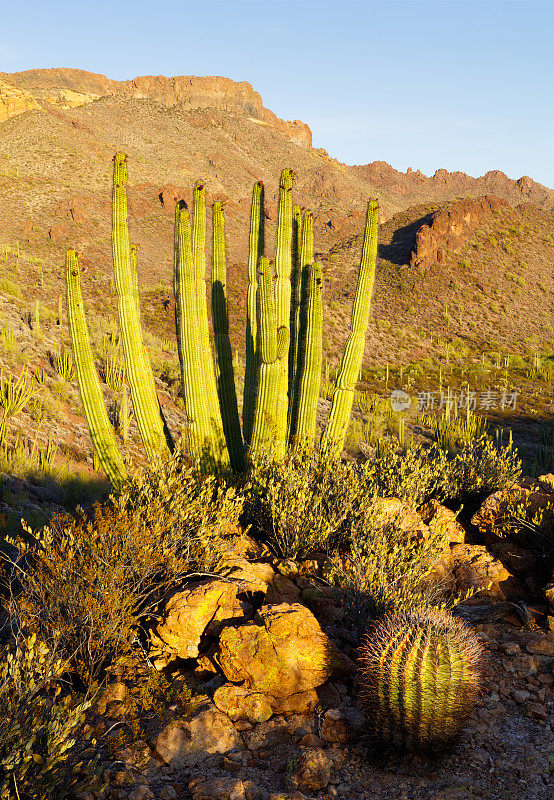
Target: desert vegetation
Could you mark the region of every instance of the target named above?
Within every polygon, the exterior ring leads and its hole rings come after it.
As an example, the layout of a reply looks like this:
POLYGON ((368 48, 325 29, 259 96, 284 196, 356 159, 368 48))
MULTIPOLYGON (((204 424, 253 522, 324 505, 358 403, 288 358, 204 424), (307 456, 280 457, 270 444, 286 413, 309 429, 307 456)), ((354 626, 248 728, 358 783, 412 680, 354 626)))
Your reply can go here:
MULTIPOLYGON (((255 736, 296 718, 320 722, 295 739, 284 773, 287 791, 321 792, 329 787, 331 767, 325 741, 337 751, 361 739, 384 758, 445 756, 460 744, 485 686, 487 623, 503 615, 523 615, 534 634, 527 642, 538 660, 534 673, 552 687, 551 587, 553 483, 536 454, 535 483, 522 477, 522 463, 510 435, 471 408, 467 398, 475 375, 507 394, 514 370, 535 380, 550 380, 550 362, 538 353, 512 361, 484 354, 472 373, 457 363, 461 340, 449 341, 437 375, 444 413, 396 412, 380 390, 391 385, 422 398, 429 395, 434 362, 362 368, 376 270, 378 203, 368 205, 349 331, 340 362, 331 368, 324 358, 324 267, 314 256, 313 215, 292 202, 294 172, 285 168, 279 182, 274 265, 266 255, 264 185, 256 182, 251 199, 244 369, 231 344, 223 203, 216 199, 212 207, 211 338, 206 287, 206 186, 198 180, 193 191, 192 224, 185 201, 176 202, 174 234, 174 297, 176 344, 142 330, 136 248, 129 241, 126 156, 114 157, 112 236, 119 325, 94 346, 89 331, 96 323, 86 311, 85 271, 75 250, 68 249, 65 268, 69 339, 56 342, 46 367, 0 378, 0 460, 7 473, 26 458, 27 474, 53 475, 56 443, 28 445, 8 435, 11 421, 28 409, 40 429, 49 402, 78 403, 87 420, 96 459, 112 485, 99 503, 86 491, 86 506, 11 526, 2 549, 2 631, 0 789, 4 798, 111 797, 133 786, 133 771, 153 777, 162 763, 169 775, 217 756, 257 750, 255 736), (170 418, 159 386, 168 388, 185 417, 170 418), (148 352, 164 354, 159 372, 148 352), (139 432, 148 463, 136 452, 139 432)), ((27 312, 33 340, 41 340, 62 318, 36 301, 27 312)), ((188 783, 192 798, 251 796, 217 789, 217 767, 210 787, 188 783)), ((7 357, 16 349, 16 331, 5 325, 1 343, 7 357)), ((537 687, 534 714, 542 725, 550 707, 537 687)), ((177 798, 175 786, 160 782, 164 800, 177 798)), ((5 291, 17 301, 22 297, 8 284, 5 291)), ((514 255, 507 237, 502 252, 514 255)))

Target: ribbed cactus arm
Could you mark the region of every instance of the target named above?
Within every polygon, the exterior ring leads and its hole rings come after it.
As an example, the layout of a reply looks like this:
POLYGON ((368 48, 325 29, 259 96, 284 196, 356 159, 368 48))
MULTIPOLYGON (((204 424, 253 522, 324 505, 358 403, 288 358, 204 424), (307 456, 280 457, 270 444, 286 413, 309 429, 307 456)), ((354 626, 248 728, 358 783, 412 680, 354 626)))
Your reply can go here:
POLYGON ((105 406, 100 382, 96 370, 85 317, 80 284, 81 280, 79 263, 74 250, 68 250, 66 257, 66 280, 68 320, 74 360, 81 398, 92 441, 101 463, 113 487, 118 490, 127 478, 127 472, 112 429, 105 406))
POLYGON ((254 459, 259 452, 274 451, 276 439, 276 410, 279 386, 280 357, 288 345, 288 327, 277 328, 274 294, 273 279, 269 260, 263 256, 260 260, 258 275, 258 332, 257 349, 259 361, 259 369, 258 388, 250 453, 254 459))
POLYGON ((301 286, 301 247, 302 213, 299 205, 293 205, 292 224, 291 294, 289 368, 288 378, 289 382, 289 427, 292 412, 295 380, 297 368, 299 333, 302 297, 301 286))
POLYGON ((375 276, 378 228, 378 213, 379 207, 377 201, 370 201, 368 207, 361 262, 352 314, 351 330, 342 359, 332 402, 329 418, 323 439, 323 447, 338 456, 342 451, 350 419, 356 383, 361 368, 375 276))
POLYGON ((323 330, 322 273, 322 265, 316 262, 311 267, 309 275, 306 304, 306 328, 299 351, 299 364, 298 408, 293 410, 293 417, 296 416, 296 427, 295 434, 297 442, 310 447, 314 444, 316 430, 318 402, 320 393, 323 350, 322 346, 323 330))
MULTIPOLYGON (((300 403, 300 390, 305 364, 305 355, 307 328, 308 286, 314 256, 313 213, 308 209, 304 214, 303 220, 300 230, 300 238, 298 242, 298 281, 295 288, 293 281, 293 305, 296 305, 295 314, 295 342, 291 341, 291 352, 294 346, 294 367, 293 372, 294 378, 291 382, 289 374, 289 403, 288 440, 290 445, 297 441, 298 412, 300 403)), ((294 243, 294 217, 293 219, 293 245, 294 243)), ((289 353, 289 367, 292 361, 289 353)))
POLYGON ((213 256, 212 279, 212 315, 213 319, 218 389, 223 427, 232 467, 235 471, 241 471, 244 467, 244 449, 240 425, 236 392, 231 343, 229 336, 229 327, 226 282, 226 265, 224 223, 224 214, 221 202, 217 201, 213 206, 213 256))
POLYGON ((225 445, 222 422, 217 390, 213 358, 210 341, 207 304, 205 247, 206 233, 206 193, 203 181, 198 181, 194 190, 192 244, 196 281, 196 298, 198 313, 198 322, 201 353, 201 367, 203 371, 206 389, 208 413, 214 436, 219 443, 219 449, 222 461, 228 463, 228 453, 225 445))
MULTIPOLYGON (((275 291, 276 319, 278 328, 290 327, 291 287, 293 210, 292 193, 294 174, 290 169, 284 169, 281 175, 279 191, 275 268, 276 272, 275 291)), ((279 396, 276 409, 276 425, 275 456, 278 460, 284 457, 287 440, 287 432, 289 397, 288 366, 288 346, 286 351, 280 359, 279 382, 278 392, 279 396)))
POLYGON ((150 364, 143 345, 140 315, 138 310, 128 229, 126 188, 127 182, 126 156, 122 153, 117 153, 114 160, 112 215, 112 245, 116 288, 118 296, 118 305, 121 333, 126 364, 126 372, 129 383, 135 416, 149 461, 159 457, 166 457, 170 452, 166 431, 155 389, 154 380, 150 364))
POLYGON ((203 371, 200 367, 201 355, 196 297, 196 278, 192 254, 190 221, 188 212, 183 201, 176 204, 175 217, 174 277, 175 311, 178 353, 181 372, 181 382, 183 389, 188 425, 187 433, 191 452, 203 468, 202 462, 208 451, 213 459, 213 432, 209 423, 206 392, 203 371))
POLYGON ((243 400, 243 433, 245 444, 249 446, 251 439, 255 407, 257 384, 258 366, 256 350, 257 342, 257 278, 258 262, 264 251, 264 183, 260 181, 255 184, 252 195, 250 222, 248 270, 247 311, 246 338, 246 358, 243 400))

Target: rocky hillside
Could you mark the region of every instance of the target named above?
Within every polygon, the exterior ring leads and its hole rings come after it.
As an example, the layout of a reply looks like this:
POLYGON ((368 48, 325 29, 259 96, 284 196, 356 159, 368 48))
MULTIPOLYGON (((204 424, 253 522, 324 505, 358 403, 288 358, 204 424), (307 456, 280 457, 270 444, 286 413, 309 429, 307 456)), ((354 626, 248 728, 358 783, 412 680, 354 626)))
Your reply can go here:
MULTIPOLYGON (((316 250, 325 272, 325 356, 331 367, 338 362, 347 334, 361 248, 361 235, 368 196, 379 196, 381 207, 379 263, 364 366, 371 378, 389 363, 401 370, 417 361, 429 379, 430 364, 485 364, 483 350, 527 357, 552 347, 554 332, 550 323, 554 309, 554 192, 525 178, 513 182, 497 171, 478 179, 440 171, 430 179, 416 172, 399 173, 381 162, 350 168, 311 146, 311 131, 303 122, 278 120, 250 85, 222 78, 144 77, 122 82, 78 70, 54 69, 0 75, 0 306, 3 328, 14 330, 15 344, 1 343, 3 365, 16 374, 23 363, 49 376, 42 398, 49 409, 36 434, 41 445, 51 436, 65 448, 90 462, 90 449, 74 380, 66 386, 58 381, 54 356, 69 334, 65 323, 63 265, 66 247, 76 247, 87 269, 83 289, 88 306, 91 333, 99 358, 108 338, 117 331, 111 260, 111 161, 115 150, 125 150, 129 160, 129 215, 132 240, 138 245, 141 309, 163 402, 171 405, 176 427, 180 417, 172 402, 177 386, 172 284, 174 202, 181 197, 190 203, 195 179, 205 179, 209 201, 225 200, 232 342, 240 365, 244 353, 248 222, 252 184, 261 178, 266 186, 267 251, 273 253, 279 171, 286 165, 296 170, 295 201, 315 211, 316 250), (37 332, 37 300, 41 325, 37 332)), ((33 433, 36 420, 22 416, 22 430, 33 433)), ((541 403, 551 406, 546 382, 541 403)))

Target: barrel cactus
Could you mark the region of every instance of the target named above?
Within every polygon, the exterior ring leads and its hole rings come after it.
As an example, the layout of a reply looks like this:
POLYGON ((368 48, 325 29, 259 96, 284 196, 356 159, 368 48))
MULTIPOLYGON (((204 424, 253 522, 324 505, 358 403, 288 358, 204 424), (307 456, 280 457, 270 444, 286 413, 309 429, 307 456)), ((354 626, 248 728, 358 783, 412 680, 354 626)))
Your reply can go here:
POLYGON ((450 745, 460 733, 479 693, 482 674, 482 646, 473 631, 465 624, 446 612, 430 609, 422 609, 389 615, 376 624, 363 645, 360 660, 361 695, 364 702, 368 724, 377 741, 405 750, 435 752, 450 745))

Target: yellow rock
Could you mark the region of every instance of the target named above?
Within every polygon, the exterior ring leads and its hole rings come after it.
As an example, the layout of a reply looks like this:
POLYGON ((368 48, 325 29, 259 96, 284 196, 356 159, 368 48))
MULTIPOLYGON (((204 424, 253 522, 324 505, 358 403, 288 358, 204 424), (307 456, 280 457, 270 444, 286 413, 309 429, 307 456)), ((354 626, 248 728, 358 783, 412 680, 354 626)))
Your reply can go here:
POLYGON ((4 122, 11 118, 27 111, 33 110, 41 108, 33 96, 5 81, 0 79, 0 122, 4 122))

